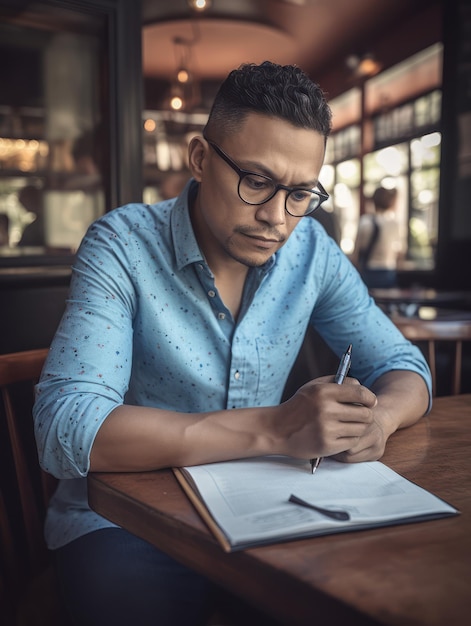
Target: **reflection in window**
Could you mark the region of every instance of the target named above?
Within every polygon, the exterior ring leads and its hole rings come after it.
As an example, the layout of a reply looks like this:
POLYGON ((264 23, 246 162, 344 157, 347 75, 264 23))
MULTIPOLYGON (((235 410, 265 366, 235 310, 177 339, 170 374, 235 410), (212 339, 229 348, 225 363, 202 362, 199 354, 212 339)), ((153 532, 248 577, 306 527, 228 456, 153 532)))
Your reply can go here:
POLYGON ((9 67, 0 70, 0 79, 6 79, 5 73, 21 75, 21 80, 9 80, 10 88, 0 93, 0 256, 14 257, 50 253, 74 253, 89 223, 104 212, 103 160, 101 152, 103 145, 99 78, 101 37, 83 32, 69 32, 48 31, 44 23, 39 29, 3 22, 0 26, 1 49, 10 59, 9 67))
POLYGON ((336 173, 336 183, 334 189, 334 200, 338 216, 341 235, 340 246, 345 253, 350 254, 353 250, 357 226, 359 207, 360 171, 360 163, 359 159, 349 159, 338 164, 335 169, 336 173))
POLYGON ((416 100, 414 104, 415 122, 415 126, 422 128, 429 126, 437 125, 440 121, 441 115, 441 91, 436 90, 431 93, 416 100))
POLYGON ((385 148, 366 155, 364 159, 364 191, 366 198, 370 197, 376 186, 394 186, 399 190, 396 206, 396 211, 407 246, 407 253, 404 267, 411 267, 424 270, 433 268, 434 250, 438 232, 438 218, 440 146, 441 138, 440 133, 436 132, 419 137, 408 142, 385 148))
POLYGON ((406 143, 388 147, 369 154, 365 155, 364 162, 365 172, 364 176, 365 180, 365 193, 368 197, 380 183, 383 178, 387 176, 392 177, 397 177, 406 173, 408 169, 408 147, 406 143))
POLYGON ((433 261, 433 255, 438 235, 438 212, 440 169, 436 166, 428 168, 417 167, 411 174, 411 206, 409 252, 410 258, 416 260, 422 267, 429 267, 433 261))
POLYGON ((341 224, 341 247, 346 254, 353 253, 360 213, 373 211, 371 198, 376 186, 395 187, 398 191, 396 211, 406 252, 400 270, 430 270, 434 268, 438 221, 440 157, 441 84, 442 44, 437 44, 364 82, 358 90, 351 90, 331 102, 334 127, 328 142, 325 163, 320 177, 331 196, 331 207, 341 224))
POLYGON ((416 168, 420 168, 428 166, 439 166, 440 162, 440 153, 441 135, 438 131, 421 137, 411 142, 411 155, 412 167, 416 168))
POLYGON ((395 204, 395 214, 398 222, 402 244, 401 248, 405 251, 408 234, 408 187, 409 153, 407 142, 393 146, 390 146, 366 155, 364 159, 364 192, 366 200, 366 212, 375 212, 371 199, 376 188, 380 187, 397 189, 397 198, 395 204))
POLYGON ((193 136, 200 135, 207 121, 208 114, 200 112, 185 112, 145 110, 143 120, 144 174, 144 181, 143 200, 147 203, 153 203, 179 194, 190 175, 188 167, 188 146, 193 136))

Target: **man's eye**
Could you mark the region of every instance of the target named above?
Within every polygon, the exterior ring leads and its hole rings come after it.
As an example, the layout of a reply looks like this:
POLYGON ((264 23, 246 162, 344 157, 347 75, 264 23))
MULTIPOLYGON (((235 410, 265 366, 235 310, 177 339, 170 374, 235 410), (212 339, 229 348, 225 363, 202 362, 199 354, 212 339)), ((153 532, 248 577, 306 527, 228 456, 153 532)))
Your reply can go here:
POLYGON ((305 190, 298 189, 300 190, 293 190, 290 195, 293 200, 297 202, 305 202, 310 198, 311 194, 311 193, 305 190))
POLYGON ((252 189, 255 190, 264 190, 272 186, 267 180, 261 177, 254 175, 247 175, 244 179, 244 183, 252 189))

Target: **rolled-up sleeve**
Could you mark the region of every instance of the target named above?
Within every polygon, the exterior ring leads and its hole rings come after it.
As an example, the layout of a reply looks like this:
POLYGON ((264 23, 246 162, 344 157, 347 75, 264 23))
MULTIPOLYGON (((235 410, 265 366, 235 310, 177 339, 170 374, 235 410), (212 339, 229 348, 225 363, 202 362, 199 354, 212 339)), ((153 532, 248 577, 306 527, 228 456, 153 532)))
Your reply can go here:
POLYGON ((36 438, 41 466, 48 472, 59 478, 85 477, 89 468, 91 448, 100 426, 113 409, 123 403, 129 379, 132 360, 132 319, 135 306, 134 287, 126 267, 133 266, 128 261, 129 247, 125 235, 118 238, 108 222, 97 221, 88 231, 79 249, 73 270, 69 296, 65 311, 51 346, 40 380, 36 388, 36 399, 33 412, 36 438))
POLYGON ((322 275, 323 287, 312 316, 311 322, 335 353, 341 354, 351 342, 353 349, 351 374, 366 386, 371 386, 381 375, 393 370, 413 371, 423 377, 429 392, 430 408, 432 395, 430 371, 427 362, 419 348, 406 339, 389 318, 376 305, 353 265, 343 255, 336 253, 335 248, 326 257, 322 275))

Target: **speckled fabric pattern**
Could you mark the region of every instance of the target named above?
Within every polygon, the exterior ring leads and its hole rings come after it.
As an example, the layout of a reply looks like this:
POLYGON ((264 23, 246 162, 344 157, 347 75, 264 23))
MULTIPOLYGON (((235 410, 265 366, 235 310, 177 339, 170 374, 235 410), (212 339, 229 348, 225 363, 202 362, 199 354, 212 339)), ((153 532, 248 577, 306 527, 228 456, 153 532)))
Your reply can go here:
POLYGON ((63 479, 47 513, 46 535, 49 547, 56 548, 89 531, 112 524, 87 508, 86 479, 90 452, 96 433, 109 413, 120 404, 152 406, 183 412, 198 412, 252 406, 266 406, 278 404, 288 375, 300 348, 308 323, 312 323, 339 356, 351 342, 355 350, 350 373, 367 386, 389 369, 407 369, 420 373, 430 386, 428 368, 420 351, 407 342, 385 315, 375 307, 355 269, 318 222, 310 217, 301 219, 287 242, 263 267, 249 269, 240 315, 236 323, 220 298, 212 274, 203 257, 194 236, 188 210, 187 196, 194 182, 189 184, 179 198, 150 206, 141 204, 128 205, 109 212, 90 227, 77 254, 66 310, 56 334, 37 391, 34 415, 39 454, 44 469, 63 479))

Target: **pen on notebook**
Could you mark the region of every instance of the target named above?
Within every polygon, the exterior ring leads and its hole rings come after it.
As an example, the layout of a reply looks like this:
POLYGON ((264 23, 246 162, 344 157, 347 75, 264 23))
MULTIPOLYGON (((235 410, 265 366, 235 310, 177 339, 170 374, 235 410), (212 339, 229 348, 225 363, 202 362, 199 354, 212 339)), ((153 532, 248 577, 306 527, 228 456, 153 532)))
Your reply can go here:
MULTIPOLYGON (((334 379, 335 384, 342 384, 347 375, 350 368, 352 352, 352 344, 350 344, 345 352, 342 356, 334 379)), ((322 457, 318 457, 310 460, 311 469, 311 473, 314 474, 314 473, 322 461, 322 457)))

